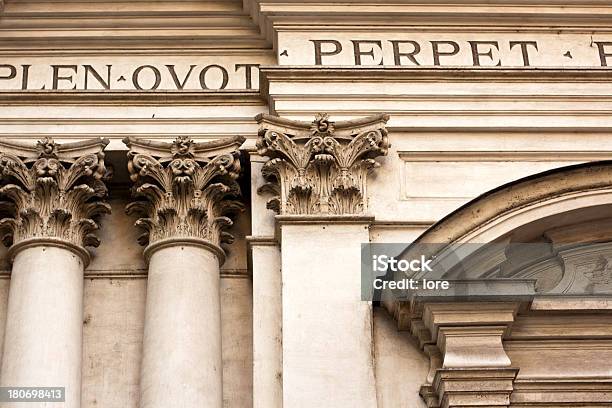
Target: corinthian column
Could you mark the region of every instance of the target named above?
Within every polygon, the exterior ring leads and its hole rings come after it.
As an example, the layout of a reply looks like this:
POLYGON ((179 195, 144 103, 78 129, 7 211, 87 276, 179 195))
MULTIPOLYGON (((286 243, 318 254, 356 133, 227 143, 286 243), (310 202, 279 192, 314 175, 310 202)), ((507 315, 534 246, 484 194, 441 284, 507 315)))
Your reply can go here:
POLYGON ((179 137, 173 144, 129 138, 124 141, 130 149, 128 156, 128 169, 135 184, 134 193, 138 200, 127 207, 129 213, 135 212, 143 216, 135 223, 146 231, 140 238, 140 243, 145 246, 144 255, 149 264, 141 381, 141 408, 189 407, 221 408, 223 404, 219 269, 224 260, 224 251, 220 245, 232 242, 233 237, 223 230, 232 225, 231 216, 242 210, 244 206, 238 201, 240 190, 236 180, 240 171, 238 148, 245 138, 237 137, 212 142, 196 143, 185 137, 179 137))
POLYGON ((0 220, 4 243, 9 247, 9 255, 13 263, 10 287, 0 385, 14 387, 65 387, 66 397, 65 408, 80 407, 83 309, 83 272, 91 257, 84 246, 97 246, 100 241, 92 234, 98 227, 94 219, 101 214, 110 212, 110 206, 102 201, 107 191, 103 181, 106 174, 103 150, 109 141, 100 139, 59 145, 47 138, 34 145, 0 141, 0 159, 2 210, 6 217, 0 220))
MULTIPOLYGON (((346 122, 333 122, 325 114, 317 116, 312 123, 293 121, 267 115, 259 116, 260 130, 257 145, 259 155, 271 158, 262 168, 263 178, 268 181, 258 191, 275 195, 268 202, 268 208, 277 211, 276 221, 280 229, 282 279, 278 279, 281 295, 272 298, 282 303, 282 406, 294 408, 327 407, 373 407, 377 405, 374 373, 371 302, 361 301, 361 251, 360 244, 369 242, 369 225, 373 218, 367 214, 367 178, 371 170, 378 166, 375 158, 386 154, 389 146, 385 124, 388 118, 382 115, 346 122)), ((270 363, 257 373, 271 384, 278 375, 270 363)), ((279 335, 276 326, 267 325, 268 333, 259 336, 273 338, 279 335)), ((268 360, 279 362, 275 347, 267 347, 268 360)), ((276 393, 264 396, 278 406, 276 393)), ((254 281, 254 288, 262 284, 254 281)))

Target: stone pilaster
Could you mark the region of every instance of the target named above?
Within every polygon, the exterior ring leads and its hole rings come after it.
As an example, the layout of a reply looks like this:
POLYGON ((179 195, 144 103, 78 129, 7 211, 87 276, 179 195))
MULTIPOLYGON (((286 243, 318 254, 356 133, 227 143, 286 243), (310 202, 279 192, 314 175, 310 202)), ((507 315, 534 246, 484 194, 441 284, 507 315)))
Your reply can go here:
POLYGON ((66 407, 80 407, 81 379, 83 300, 83 272, 90 258, 85 246, 96 246, 100 243, 93 233, 98 229, 96 218, 111 211, 109 205, 103 201, 107 191, 103 180, 108 174, 104 164, 104 149, 109 141, 98 139, 60 145, 48 138, 34 145, 0 141, 0 160, 2 211, 5 216, 0 222, 3 242, 9 247, 9 255, 13 263, 10 287, 0 386, 57 386, 66 388, 66 407))
MULTIPOLYGON (((252 272, 253 348, 253 408, 282 408, 282 308, 281 253, 279 243, 274 237, 275 229, 275 220, 274 213, 266 208, 266 198, 258 194, 251 194, 251 202, 250 209, 252 222, 251 227, 252 236, 247 237, 249 256, 249 266, 252 272)), ((264 182, 261 170, 267 159, 251 152, 250 156, 251 172, 251 191, 256 191, 264 182)))
POLYGON ((293 407, 332 406, 377 406, 372 351, 372 304, 360 300, 360 244, 369 241, 369 225, 373 218, 367 215, 367 179, 369 171, 377 166, 376 157, 386 153, 388 146, 385 124, 388 117, 383 115, 352 121, 334 123, 325 115, 318 115, 313 123, 292 121, 266 115, 258 117, 260 125, 258 153, 269 158, 261 170, 266 182, 258 191, 263 194, 272 194, 267 207, 279 213, 276 217, 281 247, 282 298, 282 406, 293 407))
POLYGON ((233 237, 224 230, 232 225, 231 216, 242 210, 239 187, 236 180, 240 172, 239 147, 245 139, 237 137, 212 142, 196 143, 186 137, 179 137, 172 144, 133 138, 123 140, 129 148, 128 159, 128 170, 135 185, 133 190, 136 200, 127 207, 127 212, 141 216, 135 224, 146 231, 138 240, 145 248, 144 254, 149 263, 141 385, 140 403, 143 408, 176 406, 222 408, 222 363, 219 278, 219 268, 224 260, 223 244, 232 243, 233 237))

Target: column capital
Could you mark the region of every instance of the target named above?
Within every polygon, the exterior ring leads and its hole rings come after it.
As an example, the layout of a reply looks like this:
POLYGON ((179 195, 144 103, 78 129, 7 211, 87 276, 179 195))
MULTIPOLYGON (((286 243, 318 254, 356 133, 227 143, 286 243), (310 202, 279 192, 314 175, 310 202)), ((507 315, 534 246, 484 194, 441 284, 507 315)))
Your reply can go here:
POLYGON ((262 172, 267 183, 259 189, 260 193, 270 192, 275 196, 268 202, 267 207, 282 215, 361 215, 367 212, 367 196, 366 192, 367 176, 370 171, 379 165, 374 159, 387 153, 389 145, 385 126, 389 115, 378 115, 351 121, 331 122, 327 114, 317 114, 313 123, 290 120, 268 115, 258 115, 256 119, 260 125, 259 136, 257 143, 258 154, 271 158, 263 167, 262 172))
POLYGON ((63 144, 55 143, 52 138, 47 137, 33 145, 15 141, 0 141, 0 195, 4 198, 1 203, 3 212, 6 216, 0 220, 0 227, 3 243, 9 247, 9 254, 12 259, 19 249, 32 245, 44 244, 68 247, 79 254, 87 265, 90 254, 85 250, 85 246, 97 247, 101 241, 92 233, 98 229, 95 219, 102 214, 110 213, 110 205, 102 200, 108 195, 104 181, 110 174, 104 164, 104 149, 109 141, 101 138, 63 144))
POLYGON ((128 169, 131 179, 134 183, 133 194, 137 200, 126 207, 127 214, 135 214, 141 217, 136 222, 136 226, 143 228, 146 232, 137 239, 141 245, 148 245, 145 251, 145 257, 149 256, 154 249, 181 242, 189 245, 204 245, 216 252, 222 264, 224 256, 221 244, 233 242, 233 236, 224 230, 234 224, 231 218, 244 209, 244 205, 239 200, 241 196, 240 187, 236 181, 241 171, 238 149, 246 139, 239 136, 213 141, 196 143, 189 137, 181 136, 171 143, 129 137, 123 140, 129 149, 128 156, 128 169))

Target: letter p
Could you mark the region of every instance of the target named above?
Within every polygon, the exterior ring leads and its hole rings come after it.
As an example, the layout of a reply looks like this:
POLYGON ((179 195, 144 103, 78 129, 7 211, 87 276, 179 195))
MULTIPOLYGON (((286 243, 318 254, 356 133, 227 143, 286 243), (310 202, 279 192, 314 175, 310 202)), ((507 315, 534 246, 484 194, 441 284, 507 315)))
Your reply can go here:
POLYGON ((6 64, 0 64, 0 79, 5 80, 10 80, 15 78, 17 73, 17 70, 15 66, 6 64), (3 75, 3 71, 4 73, 6 69, 9 72, 5 75, 3 75))

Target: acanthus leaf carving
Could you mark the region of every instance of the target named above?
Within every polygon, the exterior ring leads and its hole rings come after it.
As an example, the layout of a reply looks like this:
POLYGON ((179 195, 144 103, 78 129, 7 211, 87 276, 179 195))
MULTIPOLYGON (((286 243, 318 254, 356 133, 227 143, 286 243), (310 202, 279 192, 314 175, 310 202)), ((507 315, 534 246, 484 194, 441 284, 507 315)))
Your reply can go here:
POLYGON ((262 174, 267 183, 257 191, 262 194, 273 194, 266 207, 280 214, 355 215, 364 214, 367 209, 367 199, 366 190, 368 173, 379 165, 374 159, 379 156, 384 156, 390 147, 385 126, 388 119, 388 115, 380 115, 352 121, 332 122, 327 114, 317 114, 313 123, 299 122, 266 115, 259 115, 260 130, 257 144, 258 154, 271 158, 262 168, 262 174))
POLYGON ((0 170, 1 178, 0 195, 4 200, 1 205, 1 211, 5 216, 0 222, 0 229, 3 242, 7 247, 33 238, 58 240, 77 247, 98 246, 100 242, 94 233, 99 227, 95 220, 104 214, 110 213, 110 205, 103 200, 108 193, 104 181, 110 176, 104 162, 104 149, 109 142, 107 139, 95 139, 72 143, 58 144, 50 138, 46 138, 33 145, 4 141, 0 142, 0 170))
POLYGON ((246 139, 238 136, 211 142, 196 143, 188 137, 180 136, 172 143, 159 142, 133 138, 124 138, 124 143, 129 147, 128 160, 128 169, 131 179, 135 184, 133 188, 133 196, 137 199, 126 207, 127 213, 140 216, 135 225, 146 231, 137 239, 142 246, 171 238, 201 239, 219 247, 224 244, 233 242, 233 237, 226 231, 233 223, 232 218, 244 209, 241 199, 240 187, 236 181, 241 171, 239 147, 246 139))

